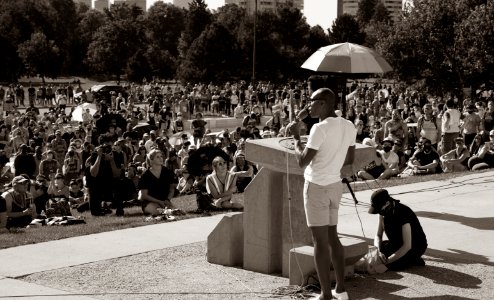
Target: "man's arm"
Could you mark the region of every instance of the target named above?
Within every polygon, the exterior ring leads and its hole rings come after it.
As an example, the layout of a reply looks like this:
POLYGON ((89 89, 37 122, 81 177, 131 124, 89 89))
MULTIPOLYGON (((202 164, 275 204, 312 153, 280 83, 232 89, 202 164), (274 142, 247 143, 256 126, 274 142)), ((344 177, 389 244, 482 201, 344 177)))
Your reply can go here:
POLYGON ((389 256, 387 261, 386 264, 388 264, 396 261, 402 257, 409 251, 410 251, 412 244, 412 238, 411 227, 409 223, 405 223, 407 224, 402 225, 402 233, 403 243, 401 247, 394 253, 390 256, 389 256))
POLYGON ((305 147, 301 144, 300 137, 298 137, 298 139, 294 137, 295 141, 295 155, 298 163, 301 168, 305 168, 312 160, 316 154, 317 150, 310 148, 305 147))
POLYGON ((374 240, 374 246, 375 246, 379 249, 380 249, 383 235, 384 229, 383 217, 381 216, 379 216, 379 220, 377 229, 376 234, 374 240))
POLYGON ((344 165, 348 165, 353 164, 355 157, 355 145, 351 146, 349 146, 347 152, 346 159, 345 157, 344 165))

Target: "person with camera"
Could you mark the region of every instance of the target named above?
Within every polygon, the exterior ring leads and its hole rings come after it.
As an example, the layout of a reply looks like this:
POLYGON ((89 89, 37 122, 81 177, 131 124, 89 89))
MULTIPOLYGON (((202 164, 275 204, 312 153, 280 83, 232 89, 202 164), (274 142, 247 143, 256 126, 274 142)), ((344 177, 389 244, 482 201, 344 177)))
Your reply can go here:
MULTIPOLYGON (((91 215, 98 216, 104 215, 104 211, 102 209, 103 202, 108 201, 112 201, 113 197, 113 187, 114 179, 119 178, 121 174, 121 172, 116 163, 112 151, 111 140, 103 140, 103 144, 96 148, 96 152, 93 152, 91 156, 86 163, 86 170, 85 174, 86 180, 86 184, 88 191, 91 215)), ((123 214, 123 208, 122 211, 117 211, 117 214, 123 214)))
POLYGON ((10 228, 23 228, 29 225, 33 218, 35 211, 32 195, 28 192, 29 188, 29 179, 25 176, 15 176, 12 181, 12 188, 3 193, 0 197, 0 231, 5 230, 10 230, 10 228))

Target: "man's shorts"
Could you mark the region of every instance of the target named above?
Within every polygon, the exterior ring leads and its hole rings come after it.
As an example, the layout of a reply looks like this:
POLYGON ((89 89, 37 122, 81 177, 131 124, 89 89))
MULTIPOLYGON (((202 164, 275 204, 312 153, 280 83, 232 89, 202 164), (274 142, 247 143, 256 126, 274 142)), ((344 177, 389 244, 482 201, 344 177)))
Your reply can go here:
POLYGON ((304 186, 304 190, 303 194, 305 211, 306 215, 307 223, 309 227, 324 226, 333 226, 338 224, 338 213, 343 187, 341 181, 324 186, 313 183, 306 180, 304 186))

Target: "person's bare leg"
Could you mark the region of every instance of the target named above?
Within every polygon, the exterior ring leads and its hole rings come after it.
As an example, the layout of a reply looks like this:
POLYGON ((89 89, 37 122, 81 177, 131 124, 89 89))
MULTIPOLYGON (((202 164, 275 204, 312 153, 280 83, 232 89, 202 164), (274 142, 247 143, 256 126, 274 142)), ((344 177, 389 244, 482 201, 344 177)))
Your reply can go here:
POLYGON ((344 283, 344 274, 345 268, 344 253, 344 249, 339 239, 337 232, 337 225, 333 226, 329 226, 328 233, 328 238, 331 257, 332 264, 335 272, 336 280, 336 284, 335 290, 338 294, 346 291, 344 283))
POLYGON ((328 226, 318 226, 316 227, 310 227, 312 233, 314 245, 314 260, 316 269, 321 287, 322 292, 320 298, 321 300, 328 299, 332 298, 331 290, 330 269, 331 262, 330 257, 330 253, 328 237, 328 226))

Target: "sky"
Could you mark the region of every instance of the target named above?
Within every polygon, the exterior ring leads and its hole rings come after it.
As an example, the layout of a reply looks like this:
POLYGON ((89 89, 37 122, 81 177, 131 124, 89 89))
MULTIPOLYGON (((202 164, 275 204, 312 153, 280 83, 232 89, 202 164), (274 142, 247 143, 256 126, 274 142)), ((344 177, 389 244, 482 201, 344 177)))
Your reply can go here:
MULTIPOLYGON (((319 25, 325 30, 329 28, 336 17, 337 11, 337 0, 304 0, 304 13, 307 19, 308 24, 312 26, 319 25)), ((215 9, 225 4, 225 0, 205 0, 207 4, 210 9, 215 9)), ((161 0, 148 0, 148 7, 156 2, 161 0)), ((164 2, 172 3, 172 0, 164 0, 164 2)))

